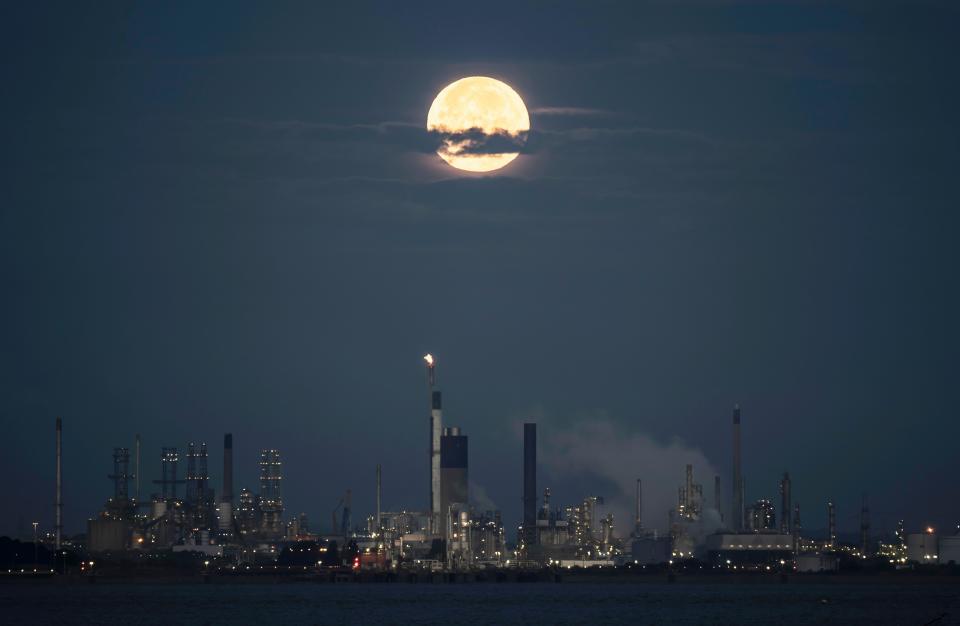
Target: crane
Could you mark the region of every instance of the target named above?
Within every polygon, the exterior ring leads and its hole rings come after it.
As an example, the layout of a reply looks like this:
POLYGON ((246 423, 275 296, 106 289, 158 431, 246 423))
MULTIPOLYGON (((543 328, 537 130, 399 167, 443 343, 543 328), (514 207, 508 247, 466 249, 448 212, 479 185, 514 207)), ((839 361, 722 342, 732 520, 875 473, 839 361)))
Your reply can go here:
POLYGON ((341 498, 336 506, 331 513, 331 534, 336 535, 337 533, 337 524, 336 517, 337 513, 344 504, 344 498, 341 498))

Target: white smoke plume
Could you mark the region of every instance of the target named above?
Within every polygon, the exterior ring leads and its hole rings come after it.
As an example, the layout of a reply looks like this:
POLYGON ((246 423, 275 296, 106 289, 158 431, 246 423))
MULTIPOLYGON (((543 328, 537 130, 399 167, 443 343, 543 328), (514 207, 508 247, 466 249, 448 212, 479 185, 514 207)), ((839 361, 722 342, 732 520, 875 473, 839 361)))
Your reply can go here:
POLYGON ((616 536, 627 537, 634 527, 636 479, 642 479, 642 516, 644 529, 665 532, 669 529, 668 512, 678 504, 678 488, 685 484, 685 466, 693 464, 694 482, 703 485, 704 521, 713 530, 721 525, 719 513, 713 508, 715 468, 700 450, 689 446, 677 438, 665 444, 641 433, 631 433, 606 418, 593 418, 562 427, 546 424, 538 428, 539 448, 538 462, 557 480, 590 477, 600 478, 606 493, 581 494, 604 496, 603 513, 613 512, 616 536))
POLYGON ((481 485, 471 481, 469 484, 469 494, 470 504, 477 513, 483 513, 487 511, 493 511, 498 509, 496 504, 489 495, 485 488, 481 485))

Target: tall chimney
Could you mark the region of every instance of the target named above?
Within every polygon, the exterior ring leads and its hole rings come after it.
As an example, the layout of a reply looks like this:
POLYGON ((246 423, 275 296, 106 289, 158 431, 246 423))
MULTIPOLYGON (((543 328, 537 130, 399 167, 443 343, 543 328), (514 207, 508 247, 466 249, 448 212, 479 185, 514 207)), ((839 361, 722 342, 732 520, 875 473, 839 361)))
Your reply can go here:
POLYGON ((792 533, 791 512, 791 484, 790 477, 788 472, 784 472, 783 477, 780 483, 780 489, 782 498, 781 505, 781 533, 788 534, 792 533))
POLYGON ((526 545, 531 545, 535 542, 536 536, 536 473, 537 465, 536 454, 537 450, 536 437, 536 423, 524 423, 523 484, 523 527, 524 541, 526 545))
POLYGON ((139 505, 141 498, 141 490, 140 486, 141 484, 140 469, 141 439, 139 433, 135 437, 135 495, 136 501, 139 505))
POLYGON ((441 392, 435 389, 437 381, 436 376, 436 363, 432 354, 426 354, 424 358, 426 365, 427 383, 431 408, 429 421, 430 431, 428 454, 430 477, 430 492, 429 497, 431 520, 431 531, 435 534, 440 534, 443 517, 441 501, 441 449, 442 427, 442 399, 441 392))
POLYGON ((740 500, 741 504, 742 517, 741 522, 741 528, 746 528, 747 526, 746 518, 748 515, 746 508, 745 485, 745 478, 741 476, 739 495, 740 500))
MULTIPOLYGON (((225 533, 231 533, 233 530, 234 511, 233 502, 234 498, 233 493, 233 473, 232 434, 227 432, 224 436, 223 471, 223 483, 220 498, 218 524, 218 528, 225 533)), ((205 443, 204 445, 204 467, 206 463, 205 443)), ((202 474, 206 475, 205 469, 202 474)))
POLYGON ((442 396, 440 391, 433 390, 431 394, 430 439, 430 467, 431 471, 430 494, 431 510, 433 525, 433 532, 439 534, 441 521, 443 517, 441 498, 441 470, 442 408, 442 396))
POLYGON ((860 525, 861 545, 861 554, 865 557, 870 555, 869 536, 870 523, 869 514, 869 508, 867 504, 867 498, 866 494, 863 494, 862 501, 860 525))
POLYGON ((714 506, 718 514, 723 520, 723 515, 721 507, 721 479, 720 475, 715 475, 714 496, 715 503, 714 506))
POLYGON ((56 484, 55 507, 55 545, 58 552, 61 548, 62 540, 62 509, 63 505, 62 500, 62 419, 58 416, 56 419, 56 484))
POLYGON ((828 521, 828 538, 829 546, 832 548, 836 547, 837 536, 836 519, 836 513, 835 504, 830 500, 827 505, 828 521))
POLYGON ((232 433, 226 433, 224 436, 224 452, 223 483, 221 501, 232 505, 234 500, 233 489, 233 456, 232 433))
POLYGON ((731 514, 731 526, 734 531, 738 532, 742 530, 744 518, 743 485, 741 466, 741 437, 740 432, 741 428, 740 423, 741 421, 739 405, 735 405, 733 411, 733 475, 732 490, 733 496, 731 514))
POLYGON ((636 504, 635 527, 635 536, 640 537, 643 531, 642 520, 642 488, 641 479, 638 478, 636 482, 636 504))
POLYGON ((381 465, 377 463, 376 468, 376 527, 378 535, 381 533, 382 529, 381 496, 382 496, 382 478, 381 465))

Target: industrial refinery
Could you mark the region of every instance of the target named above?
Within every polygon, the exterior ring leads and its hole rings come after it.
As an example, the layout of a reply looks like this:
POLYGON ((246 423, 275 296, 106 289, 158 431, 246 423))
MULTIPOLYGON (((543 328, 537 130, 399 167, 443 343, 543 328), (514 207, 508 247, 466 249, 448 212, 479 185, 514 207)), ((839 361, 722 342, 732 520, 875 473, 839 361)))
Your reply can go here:
POLYGON ((715 573, 825 573, 868 568, 908 570, 960 563, 960 533, 925 528, 909 533, 901 520, 895 529, 872 529, 867 496, 861 501, 857 539, 843 541, 837 531, 837 507, 833 499, 804 508, 805 517, 821 518, 822 532, 805 532, 789 471, 767 481, 771 495, 747 502, 740 430, 749 426, 735 405, 730 420, 732 477, 725 502, 721 475, 701 477, 692 463, 679 468, 685 479, 676 487, 676 500, 665 519, 649 519, 644 513, 644 488, 660 477, 636 476, 633 519, 615 519, 602 493, 586 494, 575 502, 555 503, 549 486, 538 482, 538 423, 523 423, 518 482, 523 514, 517 527, 505 526, 501 511, 477 508, 471 498, 469 476, 469 439, 459 426, 445 425, 436 358, 424 356, 426 385, 425 415, 429 431, 423 501, 393 512, 382 508, 382 465, 370 467, 369 480, 376 483, 376 502, 370 514, 356 517, 352 493, 348 488, 331 508, 330 518, 318 520, 288 510, 284 497, 285 474, 282 449, 262 448, 256 458, 234 457, 234 433, 223 433, 222 446, 200 442, 149 447, 135 434, 132 445, 112 448, 111 490, 103 505, 88 519, 85 533, 68 538, 63 532, 62 419, 55 421, 56 476, 53 530, 33 537, 49 554, 47 573, 74 571, 91 577, 113 561, 194 563, 206 576, 310 571, 318 576, 397 575, 405 573, 556 572, 607 570, 646 572, 709 571, 715 573), (235 488, 234 473, 236 464, 256 465, 257 485, 235 488), (208 473, 212 455, 222 464, 222 484, 214 485, 208 473))

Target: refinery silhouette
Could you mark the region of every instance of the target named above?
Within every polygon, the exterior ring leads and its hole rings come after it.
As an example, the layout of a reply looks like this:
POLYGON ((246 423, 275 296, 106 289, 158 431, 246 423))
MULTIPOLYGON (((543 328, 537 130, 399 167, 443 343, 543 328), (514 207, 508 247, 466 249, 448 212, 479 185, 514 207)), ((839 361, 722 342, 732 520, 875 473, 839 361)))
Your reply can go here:
POLYGON ((113 448, 112 495, 89 519, 84 533, 66 534, 63 525, 63 420, 55 418, 56 481, 53 529, 44 530, 34 521, 32 537, 20 537, 17 545, 33 543, 33 556, 6 540, 7 575, 89 577, 181 575, 191 572, 207 576, 309 576, 326 581, 376 577, 389 580, 450 576, 480 580, 541 578, 595 572, 676 576, 678 572, 776 575, 880 571, 911 571, 954 566, 960 561, 960 534, 927 528, 909 532, 901 520, 894 529, 872 529, 867 497, 860 503, 858 536, 843 541, 837 530, 837 506, 830 500, 805 511, 808 516, 822 515, 827 529, 805 533, 799 502, 792 501, 790 473, 785 471, 777 484, 779 497, 746 502, 741 443, 741 408, 734 405, 730 421, 732 468, 728 502, 724 501, 722 476, 713 475, 712 492, 705 493, 692 464, 685 465, 685 479, 665 520, 645 519, 643 489, 659 476, 636 476, 633 520, 615 520, 602 494, 587 494, 578 502, 558 505, 551 501, 551 488, 538 485, 538 423, 523 423, 522 473, 517 482, 522 500, 522 520, 516 528, 506 527, 500 510, 480 509, 470 497, 468 437, 458 426, 445 426, 435 357, 424 355, 429 433, 425 501, 400 510, 382 510, 382 466, 371 467, 370 479, 376 482, 376 509, 364 518, 356 518, 349 488, 332 508, 329 523, 287 511, 284 501, 284 474, 281 450, 262 448, 259 458, 259 490, 234 489, 233 433, 223 434, 222 483, 218 493, 209 476, 210 449, 206 443, 189 443, 183 455, 178 447, 160 448, 158 480, 144 480, 157 457, 144 453, 140 435, 134 435, 134 446, 113 448))

